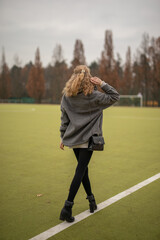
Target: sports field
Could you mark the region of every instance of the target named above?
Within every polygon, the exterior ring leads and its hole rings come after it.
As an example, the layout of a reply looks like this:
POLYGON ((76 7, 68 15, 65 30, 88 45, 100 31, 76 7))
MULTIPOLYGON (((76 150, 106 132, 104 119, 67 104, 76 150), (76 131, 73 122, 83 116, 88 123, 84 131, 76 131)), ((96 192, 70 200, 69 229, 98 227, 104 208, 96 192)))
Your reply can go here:
MULTIPOLYGON (((75 170, 76 162, 74 155, 71 149, 65 148, 65 152, 59 149, 60 135, 59 131, 60 123, 60 105, 42 105, 0 104, 0 164, 1 168, 0 177, 1 184, 0 193, 0 240, 26 240, 35 236, 60 223, 59 216, 60 212, 68 193, 69 186, 75 170), (38 197, 37 194, 43 194, 38 197)), ((104 111, 103 129, 105 140, 105 151, 101 152, 94 152, 92 159, 89 165, 89 172, 93 191, 98 204, 113 196, 160 172, 160 109, 153 108, 111 107, 104 111)), ((156 180, 148 185, 89 217, 50 238, 56 240, 85 240, 89 239, 96 240, 160 240, 160 180, 156 180)), ((88 202, 82 185, 75 199, 75 203, 73 209, 73 215, 76 215, 88 209, 88 202)))

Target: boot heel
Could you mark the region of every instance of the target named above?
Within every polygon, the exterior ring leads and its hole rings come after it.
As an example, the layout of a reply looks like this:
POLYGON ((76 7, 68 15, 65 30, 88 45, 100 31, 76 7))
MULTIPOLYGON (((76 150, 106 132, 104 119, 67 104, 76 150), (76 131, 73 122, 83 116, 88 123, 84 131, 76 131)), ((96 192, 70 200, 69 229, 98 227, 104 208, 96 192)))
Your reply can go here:
POLYGON ((89 203, 90 213, 94 213, 94 210, 98 209, 97 208, 96 202, 93 194, 91 196, 87 196, 86 200, 87 198, 89 201, 89 203))
POLYGON ((93 213, 94 211, 94 206, 92 205, 90 205, 90 213, 93 213))
POLYGON ((59 220, 65 221, 64 220, 66 219, 60 216, 59 220))
POLYGON ((63 221, 65 220, 64 216, 61 214, 60 213, 60 218, 59 219, 63 221))
POLYGON ((73 222, 75 219, 76 218, 72 217, 72 210, 73 202, 70 202, 66 200, 65 203, 65 204, 62 210, 61 211, 59 219, 63 221, 67 220, 65 221, 69 222, 73 222))

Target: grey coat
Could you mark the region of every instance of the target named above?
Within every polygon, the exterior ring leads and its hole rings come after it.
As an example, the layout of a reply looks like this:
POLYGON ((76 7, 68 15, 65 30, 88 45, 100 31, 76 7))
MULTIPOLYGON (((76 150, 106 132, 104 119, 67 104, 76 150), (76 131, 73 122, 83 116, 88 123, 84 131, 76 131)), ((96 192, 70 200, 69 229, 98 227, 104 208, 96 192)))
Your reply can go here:
POLYGON ((85 96, 81 91, 77 96, 67 97, 63 95, 61 103, 61 124, 60 128, 61 138, 64 145, 70 147, 84 143, 88 141, 91 135, 95 134, 102 135, 102 126, 103 110, 109 107, 119 100, 119 93, 113 87, 106 83, 102 88, 104 93, 97 90, 94 90, 92 94, 85 96))

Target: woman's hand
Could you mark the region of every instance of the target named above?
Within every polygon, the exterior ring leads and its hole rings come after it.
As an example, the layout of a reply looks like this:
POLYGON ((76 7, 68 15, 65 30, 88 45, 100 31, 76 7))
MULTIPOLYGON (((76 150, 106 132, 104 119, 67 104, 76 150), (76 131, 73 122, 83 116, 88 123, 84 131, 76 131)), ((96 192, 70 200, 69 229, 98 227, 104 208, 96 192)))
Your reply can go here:
POLYGON ((61 140, 60 145, 60 147, 63 151, 64 149, 64 145, 61 140))
POLYGON ((102 82, 103 82, 100 78, 96 77, 91 77, 90 80, 93 84, 100 86, 101 86, 102 82))

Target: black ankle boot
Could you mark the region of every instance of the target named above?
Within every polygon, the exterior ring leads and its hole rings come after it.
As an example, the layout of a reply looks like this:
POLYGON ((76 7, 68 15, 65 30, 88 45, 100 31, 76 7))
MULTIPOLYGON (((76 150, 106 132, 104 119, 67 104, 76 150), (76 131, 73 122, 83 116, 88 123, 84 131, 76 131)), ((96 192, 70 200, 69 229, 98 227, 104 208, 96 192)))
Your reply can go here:
POLYGON ((97 207, 95 199, 93 193, 91 196, 87 196, 86 200, 87 198, 89 201, 90 213, 93 213, 95 209, 96 211, 97 207))
POLYGON ((60 216, 60 220, 66 220, 68 222, 72 222, 76 219, 73 217, 72 216, 72 207, 74 203, 75 202, 71 202, 67 200, 66 199, 65 204, 61 211, 60 216))

